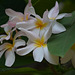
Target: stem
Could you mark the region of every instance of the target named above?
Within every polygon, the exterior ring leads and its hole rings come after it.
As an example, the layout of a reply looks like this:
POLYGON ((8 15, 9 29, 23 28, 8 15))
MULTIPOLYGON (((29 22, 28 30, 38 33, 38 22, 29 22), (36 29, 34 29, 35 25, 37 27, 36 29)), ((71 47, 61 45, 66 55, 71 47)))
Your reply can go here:
POLYGON ((49 64, 51 70, 54 74, 55 75, 59 75, 58 72, 57 72, 52 64, 49 64))

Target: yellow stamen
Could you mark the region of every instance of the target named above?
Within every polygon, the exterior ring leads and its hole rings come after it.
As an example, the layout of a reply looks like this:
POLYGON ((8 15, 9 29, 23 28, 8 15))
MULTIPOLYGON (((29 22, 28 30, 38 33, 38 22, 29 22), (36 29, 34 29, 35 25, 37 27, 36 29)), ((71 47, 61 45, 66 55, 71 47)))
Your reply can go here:
POLYGON ((23 17, 19 19, 22 21, 25 19, 23 17))
POLYGON ((43 23, 43 21, 41 21, 41 20, 37 18, 37 21, 35 22, 36 28, 40 28, 41 30, 49 24, 47 23, 43 23))
POLYGON ((48 18, 51 20, 55 20, 57 18, 48 18))
POLYGON ((26 18, 26 22, 28 20, 28 16, 29 16, 27 13, 26 18))
POLYGON ((40 38, 42 39, 37 39, 33 42, 35 42, 34 46, 39 47, 43 46, 44 48, 46 45, 44 42, 44 37, 40 38))
POLYGON ((75 50, 75 44, 70 48, 73 50, 75 50))

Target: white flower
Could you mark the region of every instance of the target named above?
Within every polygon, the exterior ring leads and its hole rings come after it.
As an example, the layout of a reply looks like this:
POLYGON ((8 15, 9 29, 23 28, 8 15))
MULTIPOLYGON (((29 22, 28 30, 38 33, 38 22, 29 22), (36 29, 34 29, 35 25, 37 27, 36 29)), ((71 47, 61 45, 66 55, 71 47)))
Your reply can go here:
POLYGON ((16 19, 13 21, 19 22, 26 21, 31 18, 31 16, 30 18, 31 13, 35 13, 35 11, 31 3, 31 0, 29 0, 29 1, 26 7, 25 6, 24 14, 20 12, 17 12, 11 9, 10 8, 5 10, 6 13, 9 17, 11 21, 12 18, 16 19))
POLYGON ((75 69, 75 43, 72 47, 66 54, 62 59, 61 57, 61 64, 62 64, 66 63, 71 60, 74 67, 75 69))
POLYGON ((2 43, 3 40, 9 40, 12 32, 14 31, 10 29, 13 29, 9 26, 5 26, 7 27, 4 27, 4 31, 5 31, 7 35, 0 35, 0 42, 2 43))
POLYGON ((23 34, 22 32, 18 32, 15 36, 13 40, 13 44, 7 43, 5 43, 0 46, 0 59, 3 54, 5 51, 5 57, 6 61, 5 62, 5 66, 11 67, 15 61, 15 53, 13 52, 16 52, 16 49, 21 46, 24 46, 25 45, 25 41, 21 39, 18 39, 16 40, 17 37, 21 35, 23 34), (19 34, 20 34, 20 35, 19 35, 19 34))
POLYGON ((39 15, 35 14, 32 14, 36 17, 35 18, 26 22, 22 21, 24 22, 19 22, 16 24, 16 28, 24 28, 24 29, 32 31, 36 33, 37 35, 37 32, 43 34, 44 34, 45 31, 48 30, 51 25, 51 24, 48 17, 48 10, 46 10, 43 15, 43 17, 42 19, 39 15))
POLYGON ((34 61, 41 62, 43 59, 44 58, 50 63, 57 65, 59 61, 59 60, 58 56, 55 56, 51 54, 48 50, 47 45, 47 41, 50 37, 52 32, 51 27, 51 25, 48 30, 46 30, 44 34, 43 34, 41 38, 38 34, 37 36, 38 32, 37 33, 36 35, 34 32, 29 31, 25 30, 27 29, 19 28, 21 31, 25 32, 26 36, 29 38, 28 45, 26 47, 19 49, 17 49, 17 54, 21 55, 22 56, 23 56, 29 53, 33 50, 33 55, 34 61))
POLYGON ((63 13, 62 14, 59 14, 59 6, 57 0, 55 6, 49 11, 49 13, 48 13, 48 17, 50 19, 50 21, 53 21, 53 25, 52 26, 53 28, 52 28, 52 33, 57 34, 57 33, 60 33, 66 31, 66 28, 62 24, 58 23, 56 20, 58 20, 58 19, 62 19, 63 17, 68 17, 71 16, 71 14, 63 13), (59 14, 59 15, 58 14, 59 14))

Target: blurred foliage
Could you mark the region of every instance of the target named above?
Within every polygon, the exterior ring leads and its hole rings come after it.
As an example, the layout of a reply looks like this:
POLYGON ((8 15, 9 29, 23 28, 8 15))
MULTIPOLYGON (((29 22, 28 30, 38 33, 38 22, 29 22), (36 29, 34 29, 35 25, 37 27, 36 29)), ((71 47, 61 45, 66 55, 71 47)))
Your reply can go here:
MULTIPOLYGON (((21 75, 23 74, 28 75, 55 75, 55 72, 58 75, 62 75, 64 73, 65 73, 64 75, 73 75, 75 74, 75 70, 73 70, 69 72, 66 72, 70 70, 71 70, 71 69, 63 67, 60 65, 56 66, 52 65, 49 64, 48 66, 48 62, 47 64, 46 62, 47 66, 44 66, 44 64, 42 64, 43 66, 38 65, 40 66, 36 65, 38 64, 34 65, 34 66, 37 66, 40 68, 37 70, 36 71, 37 67, 36 69, 32 69, 35 68, 33 66, 33 64, 35 64, 34 60, 33 62, 33 58, 31 54, 30 54, 22 57, 21 57, 17 55, 16 56, 16 60, 14 64, 11 68, 8 68, 4 66, 5 61, 4 54, 3 56, 0 60, 0 75, 4 74, 11 75, 11 74, 14 75, 12 74, 21 75), (27 67, 33 67, 34 68, 28 68, 27 67), (44 68, 40 70, 39 69, 41 68, 44 68), (23 67, 25 68, 20 68, 23 67)), ((61 49, 62 51, 62 44, 64 47, 64 43, 66 43, 65 50, 66 48, 65 52, 70 48, 73 43, 75 43, 75 41, 72 41, 72 42, 70 41, 64 42, 64 38, 67 39, 67 33, 68 32, 71 32, 69 33, 68 34, 69 35, 75 37, 75 28, 74 30, 75 26, 75 20, 73 20, 75 16, 74 16, 75 14, 73 14, 73 17, 66 18, 62 18, 64 19, 60 21, 61 23, 67 27, 68 25, 72 27, 67 29, 69 30, 66 30, 68 31, 64 33, 57 35, 53 35, 51 38, 52 41, 53 38, 54 42, 51 41, 49 40, 52 44, 57 46, 58 48, 55 47, 52 49, 50 46, 49 49, 51 53, 55 53, 57 56, 60 52, 61 52, 61 55, 59 56, 63 56, 63 53, 64 52, 59 51, 59 53, 55 52, 54 51, 55 48, 58 49, 60 49, 58 45, 59 42, 60 44, 61 49), (58 39, 59 39, 59 41, 54 41, 58 39), (61 44, 61 40, 63 39, 63 41, 61 44), (68 42, 71 42, 70 45, 68 42), (66 35, 66 37, 64 37, 65 35, 66 35), (73 31, 70 30, 72 29, 73 31)), ((8 8, 10 8, 16 11, 24 12, 24 9, 28 1, 29 0, 0 0, 0 25, 1 25, 7 22, 8 21, 8 17, 5 13, 5 9, 8 8)), ((50 10, 55 4, 55 2, 56 0, 36 0, 32 0, 32 3, 35 9, 37 14, 38 14, 42 17, 43 12, 47 9, 50 10)), ((57 0, 58 1, 60 5, 61 8, 62 6, 62 10, 59 12, 71 12, 75 10, 75 1, 73 0, 57 0)), ((0 34, 5 32, 3 30, 3 29, 0 28, 0 34)), ((49 42, 48 45, 51 45, 49 42)), ((69 41, 71 38, 70 36, 69 41)), ((75 13, 74 11, 73 13, 75 13)), ((74 40, 74 38, 72 39, 74 40)))

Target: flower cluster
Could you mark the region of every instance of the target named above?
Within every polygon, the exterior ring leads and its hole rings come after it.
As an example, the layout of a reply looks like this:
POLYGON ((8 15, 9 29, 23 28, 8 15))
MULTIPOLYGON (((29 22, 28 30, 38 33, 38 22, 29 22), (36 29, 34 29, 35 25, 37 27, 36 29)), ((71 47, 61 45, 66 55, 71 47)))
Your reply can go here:
POLYGON ((0 26, 3 28, 4 28, 4 30, 6 34, 7 35, 0 35, 0 41, 2 45, 0 45, 0 57, 2 56, 5 51, 5 60, 6 58, 5 64, 6 66, 11 67, 15 61, 15 53, 21 56, 27 55, 28 54, 32 51, 33 51, 33 55, 34 61, 41 62, 43 59, 44 58, 50 63, 56 65, 60 64, 59 63, 59 57, 51 54, 48 49, 47 44, 48 39, 50 38, 52 34, 58 34, 62 32, 66 31, 66 29, 63 25, 56 21, 59 19, 62 19, 63 17, 67 17, 71 16, 71 14, 63 13, 64 14, 59 14, 59 6, 57 0, 55 4, 55 5, 50 11, 46 10, 43 15, 43 18, 42 18, 37 14, 36 13, 34 7, 32 5, 31 0, 29 0, 29 1, 26 7, 25 6, 24 14, 20 12, 17 12, 9 8, 5 10, 5 12, 9 17, 9 19, 7 23, 3 25, 0 26), (26 42, 24 42, 26 41, 21 39, 21 36, 24 36, 28 38, 28 41, 26 42), (14 31, 15 33, 13 36, 14 31))

